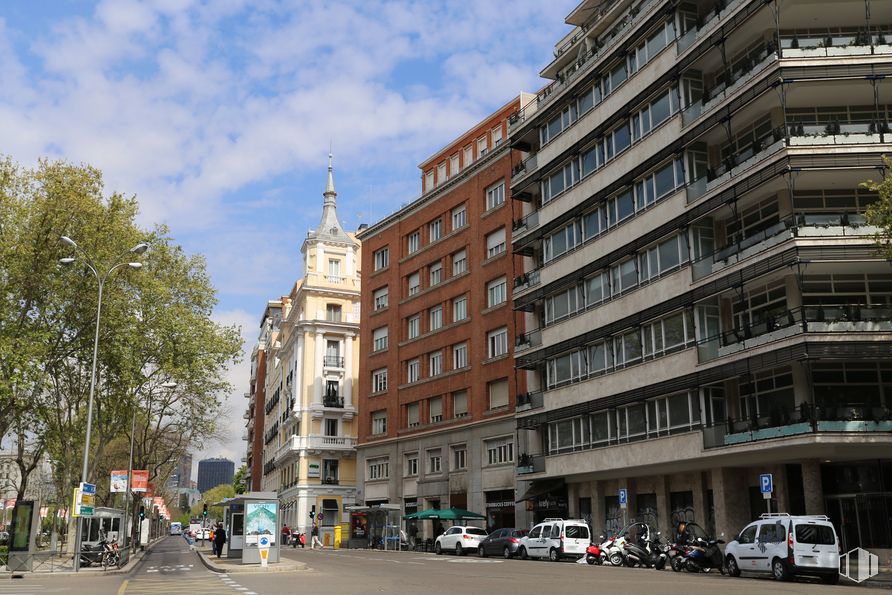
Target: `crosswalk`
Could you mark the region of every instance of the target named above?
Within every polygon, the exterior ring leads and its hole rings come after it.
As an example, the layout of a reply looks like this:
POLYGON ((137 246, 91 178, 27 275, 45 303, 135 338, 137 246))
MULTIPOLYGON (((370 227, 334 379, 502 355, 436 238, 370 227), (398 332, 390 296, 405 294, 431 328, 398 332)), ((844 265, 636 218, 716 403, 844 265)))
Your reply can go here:
MULTIPOLYGON (((228 575, 215 573, 201 569, 169 567, 164 571, 160 568, 155 568, 158 572, 150 573, 153 568, 148 568, 145 575, 139 575, 128 580, 124 583, 119 591, 119 595, 169 595, 173 593, 187 593, 191 595, 220 595, 227 592, 238 593, 242 595, 256 595, 258 594, 240 585, 228 575)), ((33 595, 42 595, 37 592, 33 595)), ((4 595, 1 590, 0 595, 4 595)))
POLYGON ((50 595, 56 593, 60 593, 71 592, 71 586, 57 583, 53 584, 37 583, 32 580, 12 579, 0 580, 0 595, 50 595))

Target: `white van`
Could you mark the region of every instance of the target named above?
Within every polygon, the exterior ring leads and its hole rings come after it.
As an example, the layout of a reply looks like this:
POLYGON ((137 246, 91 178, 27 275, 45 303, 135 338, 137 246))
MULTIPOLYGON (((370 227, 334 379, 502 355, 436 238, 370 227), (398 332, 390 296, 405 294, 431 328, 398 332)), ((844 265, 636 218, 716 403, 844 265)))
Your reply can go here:
POLYGON ((548 558, 553 561, 557 561, 564 557, 580 558, 585 555, 586 549, 591 542, 589 527, 583 520, 550 518, 532 527, 531 531, 521 539, 521 543, 518 549, 518 554, 522 559, 533 558, 548 558))
POLYGON ((731 576, 740 576, 740 571, 771 574, 778 580, 787 580, 795 576, 814 576, 829 584, 837 584, 839 579, 839 541, 834 527, 826 516, 792 516, 786 513, 766 513, 758 520, 746 526, 734 540, 727 544, 725 551, 727 568, 731 576))

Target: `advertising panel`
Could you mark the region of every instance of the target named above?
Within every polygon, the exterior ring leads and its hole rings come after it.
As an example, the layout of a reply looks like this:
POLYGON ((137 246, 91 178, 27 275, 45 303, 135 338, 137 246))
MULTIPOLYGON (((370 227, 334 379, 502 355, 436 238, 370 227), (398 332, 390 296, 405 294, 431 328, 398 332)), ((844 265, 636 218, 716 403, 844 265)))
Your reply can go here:
POLYGON ((132 481, 131 488, 133 492, 145 492, 147 493, 149 485, 149 475, 147 470, 132 470, 132 481))
POLYGON ((264 536, 268 537, 271 544, 275 544, 277 529, 277 502, 248 502, 245 506, 245 543, 250 544, 257 545, 260 536, 264 536))
POLYGON ((122 493, 126 492, 127 480, 127 470, 112 470, 110 474, 111 475, 110 482, 110 492, 115 493, 122 493))

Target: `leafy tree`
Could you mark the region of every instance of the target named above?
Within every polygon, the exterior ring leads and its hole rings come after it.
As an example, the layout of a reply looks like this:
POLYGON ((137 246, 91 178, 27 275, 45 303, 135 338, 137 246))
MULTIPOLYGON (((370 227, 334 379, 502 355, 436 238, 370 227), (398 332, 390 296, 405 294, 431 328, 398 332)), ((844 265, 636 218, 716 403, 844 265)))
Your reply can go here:
POLYGON ((245 478, 247 471, 247 467, 244 463, 235 473, 233 482, 233 486, 236 494, 242 494, 246 492, 247 488, 245 478))
MULTIPOLYGON (((876 234, 876 242, 884 258, 892 260, 892 177, 885 177, 881 182, 869 181, 862 186, 879 194, 879 199, 869 206, 865 214, 869 224, 878 227, 880 231, 876 234)), ((888 157, 884 158, 887 173, 892 167, 892 161, 888 157)))
POLYGON ((221 520, 223 517, 223 508, 219 506, 211 506, 214 504, 221 501, 225 498, 233 498, 236 494, 235 488, 230 484, 221 484, 204 492, 200 501, 193 506, 190 511, 192 516, 201 516, 203 511, 203 505, 208 503, 208 518, 221 520))

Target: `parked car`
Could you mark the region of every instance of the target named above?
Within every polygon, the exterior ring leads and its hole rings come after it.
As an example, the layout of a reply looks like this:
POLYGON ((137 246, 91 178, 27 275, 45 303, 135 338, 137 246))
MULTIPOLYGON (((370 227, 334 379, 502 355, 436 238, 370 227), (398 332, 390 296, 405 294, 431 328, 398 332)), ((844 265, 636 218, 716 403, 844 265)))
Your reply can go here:
POLYGON ((494 531, 481 541, 478 547, 478 556, 483 557, 490 555, 501 555, 507 559, 512 557, 517 554, 521 539, 527 534, 527 530, 512 528, 503 528, 494 531))
POLYGON ((467 526, 453 526, 444 533, 436 538, 434 547, 435 553, 439 555, 446 551, 454 551, 458 556, 462 555, 467 551, 476 551, 480 543, 487 535, 485 530, 477 527, 467 526))
POLYGON ((727 544, 725 552, 726 565, 731 576, 739 576, 741 571, 767 574, 771 574, 778 580, 787 580, 795 576, 814 576, 829 584, 836 584, 839 579, 839 541, 834 527, 826 516, 794 516, 784 513, 762 514, 760 519, 746 526, 734 540, 727 544))
POLYGON ((551 518, 533 527, 529 534, 522 538, 517 554, 524 560, 528 557, 539 558, 548 558, 553 561, 557 561, 564 557, 579 558, 585 556, 587 548, 591 541, 589 528, 585 521, 581 520, 551 518))

